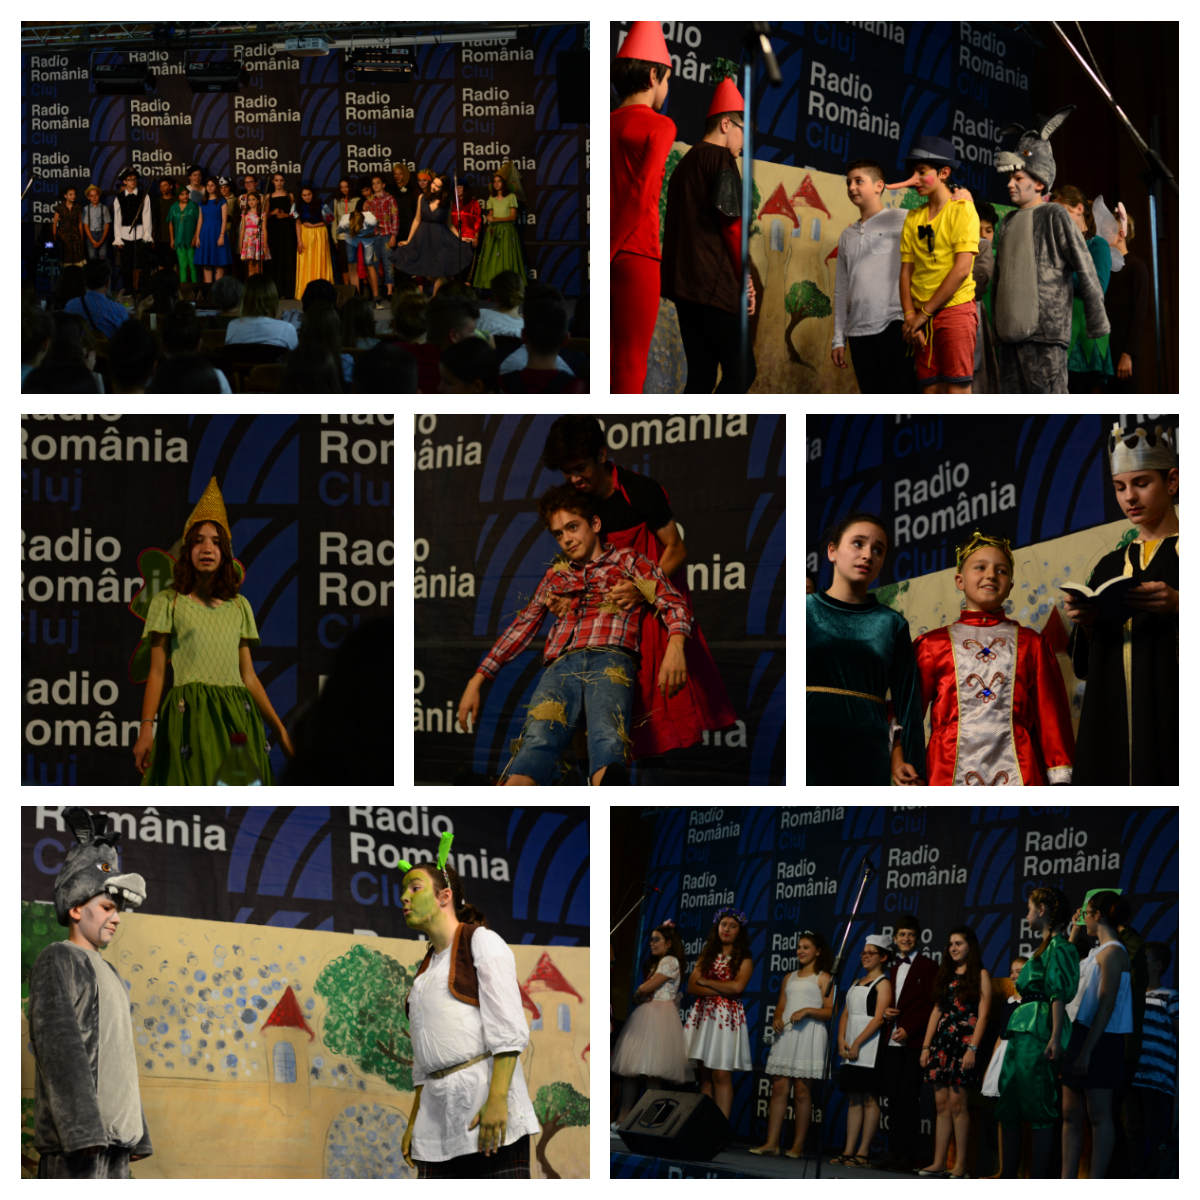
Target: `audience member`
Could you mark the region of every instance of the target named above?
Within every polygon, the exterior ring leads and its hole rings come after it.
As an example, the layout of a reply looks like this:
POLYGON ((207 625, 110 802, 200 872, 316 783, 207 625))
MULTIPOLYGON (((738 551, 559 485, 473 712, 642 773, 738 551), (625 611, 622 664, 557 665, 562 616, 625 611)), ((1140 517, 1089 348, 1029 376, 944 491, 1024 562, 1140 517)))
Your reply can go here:
POLYGON ((397 291, 391 299, 392 329, 400 341, 408 345, 417 345, 426 343, 426 312, 428 305, 428 299, 418 291, 409 289, 404 291, 397 291))
POLYGON ((99 390, 94 373, 89 371, 83 363, 76 361, 65 361, 53 363, 47 363, 30 372, 21 388, 24 394, 96 394, 99 390))
POLYGON ((279 299, 275 283, 264 273, 249 277, 243 291, 238 318, 230 322, 226 330, 226 345, 243 344, 277 345, 294 350, 298 344, 297 328, 288 322, 278 319, 279 299))
POLYGON ((498 382, 499 364, 496 352, 480 338, 472 337, 453 343, 442 352, 439 362, 441 381, 439 388, 440 393, 494 393, 498 382))
POLYGON ((22 307, 21 328, 21 356, 22 360, 21 377, 22 386, 31 371, 40 366, 48 353, 54 336, 54 322, 49 313, 39 307, 26 305, 22 307))
POLYGON ((83 298, 87 290, 84 266, 73 264, 62 268, 52 296, 52 306, 55 311, 64 311, 70 301, 83 298))
POLYGON ((301 298, 302 310, 290 309, 284 310, 281 314, 281 319, 289 322, 299 329, 302 323, 303 317, 314 303, 331 303, 336 309, 337 292, 333 283, 323 278, 311 280, 306 284, 301 298))
POLYGON ((159 351, 157 339, 141 322, 127 320, 118 330, 110 342, 109 353, 109 371, 113 381, 113 391, 117 394, 143 394, 147 383, 154 371, 159 351))
POLYGON ((91 333, 82 318, 74 314, 60 313, 54 319, 55 332, 48 356, 50 363, 79 361, 95 376, 96 390, 101 394, 105 390, 100 375, 95 371, 96 361, 96 345, 91 333))
MULTIPOLYGON (((326 283, 323 279, 309 284, 305 294, 305 311, 299 333, 299 343, 301 347, 311 344, 322 346, 329 351, 338 367, 340 378, 340 391, 346 391, 352 378, 354 363, 352 356, 342 352, 341 324, 335 303, 331 300, 320 300, 314 303, 309 302, 308 293, 312 291, 315 283, 326 283)), ((333 285, 327 284, 332 293, 333 285)))
POLYGON ((331 350, 324 344, 315 340, 301 342, 297 348, 284 356, 284 370, 279 392, 289 394, 330 394, 344 392, 337 352, 331 350))
POLYGON ((213 283, 210 295, 210 301, 219 311, 217 315, 208 318, 208 329, 226 329, 231 321, 238 317, 243 291, 243 283, 234 276, 228 274, 213 283))
POLYGON ((220 394, 221 390, 216 370, 208 360, 193 354, 165 358, 159 365, 146 390, 148 394, 220 394))
MULTIPOLYGON (((200 322, 193 304, 179 302, 169 315, 162 319, 159 329, 164 357, 170 358, 185 355, 203 355, 203 342, 200 322)), ((232 390, 223 371, 214 366, 221 394, 232 394, 232 390)))
POLYGON ((1136 1178, 1158 1178, 1160 1161, 1173 1141, 1177 1118, 1179 1010, 1179 992, 1163 985, 1163 978, 1171 966, 1173 955, 1169 944, 1151 941, 1144 946, 1148 969, 1140 1058, 1126 1106, 1128 1136, 1131 1144, 1131 1175, 1136 1178), (1150 1148, 1149 1159, 1146 1154, 1147 1135, 1150 1148))
POLYGON ((356 294, 348 299, 340 310, 341 334, 341 345, 346 348, 369 349, 376 345, 380 340, 376 334, 375 310, 371 301, 365 296, 356 294))
MULTIPOLYGON (((540 300, 552 300, 566 308, 565 301, 560 291, 551 285, 534 283, 527 286, 524 299, 524 308, 527 315, 529 303, 540 300)), ((523 344, 501 361, 500 371, 502 375, 523 370, 528 366, 529 348, 527 344, 523 344)), ((560 346, 556 352, 555 369, 570 375, 579 375, 572 363, 566 360, 560 346)), ((582 355, 574 354, 573 358, 577 361, 582 359, 582 355)))
POLYGON ((418 390, 418 376, 417 363, 408 349, 391 342, 382 342, 356 359, 354 377, 354 392, 358 394, 382 395, 387 394, 416 394, 418 390))
POLYGON ((135 309, 134 316, 139 318, 146 313, 151 313, 159 317, 164 317, 169 314, 180 299, 180 284, 178 276, 175 271, 165 268, 158 268, 150 278, 147 291, 139 297, 135 309))
POLYGON ((587 391, 585 383, 558 367, 557 350, 568 342, 568 314, 564 304, 553 296, 537 294, 531 286, 527 291, 524 309, 525 322, 521 337, 528 351, 528 365, 523 369, 500 375, 500 385, 502 392, 553 393, 581 394, 587 391))
POLYGON ((522 276, 514 271, 502 271, 494 277, 491 283, 492 294, 497 304, 498 309, 482 309, 475 328, 495 335, 520 337, 524 322, 519 310, 526 289, 522 276))
POLYGON ((108 286, 111 279, 112 269, 110 262, 104 259, 90 260, 83 269, 87 290, 83 297, 71 300, 65 306, 64 311, 83 317, 94 330, 111 339, 120 327, 131 318, 125 307, 108 297, 108 286))
POLYGON ((438 363, 442 351, 449 346, 473 335, 480 307, 474 299, 466 296, 438 294, 429 301, 425 313, 425 342, 407 347, 417 361, 420 391, 424 393, 438 393, 441 382, 438 363))

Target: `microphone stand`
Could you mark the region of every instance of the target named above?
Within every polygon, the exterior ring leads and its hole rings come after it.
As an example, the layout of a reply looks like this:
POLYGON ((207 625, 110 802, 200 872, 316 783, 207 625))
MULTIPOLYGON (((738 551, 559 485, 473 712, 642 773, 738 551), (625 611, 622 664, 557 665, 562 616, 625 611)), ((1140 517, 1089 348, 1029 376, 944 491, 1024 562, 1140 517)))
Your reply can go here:
POLYGON ((633 906, 617 923, 610 931, 610 938, 620 927, 644 902, 647 893, 655 889, 643 883, 643 895, 637 900, 633 906))
MULTIPOLYGON (((837 992, 837 981, 845 962, 847 941, 868 881, 875 869, 869 860, 865 860, 859 890, 842 935, 842 940, 830 972, 830 982, 826 992, 826 998, 832 997, 829 1035, 822 1079, 822 1093, 820 1110, 823 1126, 827 1117, 832 1068, 832 1052, 837 1029, 836 1012, 838 999, 837 992)), ((820 1178, 823 1153, 821 1146, 824 1130, 818 1138, 818 1151, 815 1178, 820 1178)))
POLYGON ((751 107, 754 65, 757 57, 761 54, 768 82, 773 86, 779 86, 782 81, 778 66, 768 40, 769 22, 751 22, 746 25, 742 94, 744 103, 743 118, 744 129, 742 195, 742 213, 740 237, 741 284, 740 297, 738 391, 745 393, 749 388, 750 337, 747 293, 750 278, 749 229, 753 218, 752 205, 753 135, 751 107))

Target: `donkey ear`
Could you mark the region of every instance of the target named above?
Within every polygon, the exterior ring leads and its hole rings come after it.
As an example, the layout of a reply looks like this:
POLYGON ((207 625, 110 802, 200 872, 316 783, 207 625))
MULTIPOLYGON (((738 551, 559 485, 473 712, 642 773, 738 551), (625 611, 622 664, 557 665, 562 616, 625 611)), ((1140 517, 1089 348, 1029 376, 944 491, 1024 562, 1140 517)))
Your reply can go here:
POLYGON ((1040 133, 1041 140, 1047 140, 1054 133, 1075 109, 1073 104, 1060 109, 1043 123, 1040 133))
POLYGON ((1007 125, 997 131, 997 140, 1010 135, 1021 135, 1026 132, 1025 128, 1022 124, 1014 122, 1007 125))
POLYGON ((91 816, 87 809, 79 807, 67 807, 62 814, 63 818, 74 833, 79 844, 85 846, 91 843, 96 831, 91 816))

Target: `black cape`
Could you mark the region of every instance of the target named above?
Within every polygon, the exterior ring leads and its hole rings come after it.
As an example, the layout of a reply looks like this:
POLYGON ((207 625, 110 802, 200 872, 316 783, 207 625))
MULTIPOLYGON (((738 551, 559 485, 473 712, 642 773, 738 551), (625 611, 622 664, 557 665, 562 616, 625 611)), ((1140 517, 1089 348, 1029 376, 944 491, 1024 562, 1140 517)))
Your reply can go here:
MULTIPOLYGON (((1078 785, 1136 786, 1178 786, 1179 694, 1178 613, 1158 614, 1138 610, 1121 628, 1100 618, 1091 628, 1090 640, 1078 625, 1073 631, 1069 647, 1075 676, 1086 681, 1072 783, 1078 785), (1125 642, 1128 635, 1130 646, 1129 676, 1132 682, 1132 727, 1130 731, 1126 679, 1125 642)), ((1159 581, 1179 590, 1178 534, 1159 540, 1146 566, 1142 566, 1143 543, 1134 542, 1103 557, 1089 576, 1089 587, 1130 573, 1136 582, 1159 581)))

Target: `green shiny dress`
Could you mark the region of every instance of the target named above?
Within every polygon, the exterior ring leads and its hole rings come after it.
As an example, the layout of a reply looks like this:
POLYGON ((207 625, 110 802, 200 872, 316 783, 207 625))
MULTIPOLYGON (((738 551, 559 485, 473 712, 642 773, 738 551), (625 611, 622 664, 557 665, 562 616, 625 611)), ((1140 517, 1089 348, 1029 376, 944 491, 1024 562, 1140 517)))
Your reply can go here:
POLYGON ((145 623, 145 636, 157 631, 171 634, 168 657, 174 672, 174 684, 161 701, 151 762, 141 780, 143 786, 210 786, 231 747, 230 735, 235 732, 246 733, 246 748, 267 785, 274 785, 261 716, 242 680, 239 663, 241 638, 256 646, 260 641, 251 605, 241 594, 213 609, 168 587, 153 597, 145 623))
POLYGON ((889 689, 896 720, 903 728, 902 739, 906 761, 925 777, 925 740, 920 685, 907 619, 869 596, 864 604, 849 604, 820 593, 806 595, 807 656, 806 661, 806 731, 807 747, 806 784, 889 786, 891 781, 891 742, 887 709, 882 701, 889 689), (852 691, 875 699, 845 694, 852 691))
MULTIPOLYGON (((1041 956, 1029 958, 1015 986, 1023 1001, 1017 1007, 1008 1024, 1008 1043, 1001 1068, 996 1116, 1002 1126, 1015 1126, 1027 1121, 1036 1129, 1053 1125, 1059 1117, 1055 1064, 1043 1055, 1053 1030, 1052 1000, 1070 1003, 1079 987, 1079 954, 1066 938, 1055 934, 1041 956), (1043 995, 1046 999, 1026 1000, 1030 995, 1043 995)), ((1064 1018, 1060 1039, 1064 1050, 1069 1039, 1069 1022, 1064 1018)))

